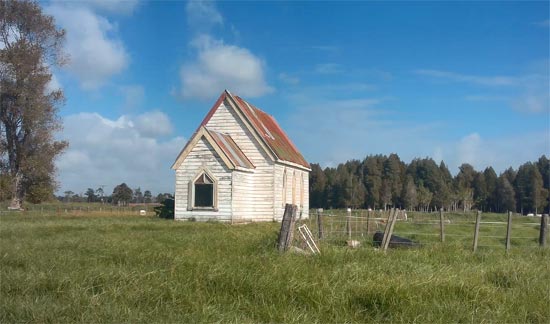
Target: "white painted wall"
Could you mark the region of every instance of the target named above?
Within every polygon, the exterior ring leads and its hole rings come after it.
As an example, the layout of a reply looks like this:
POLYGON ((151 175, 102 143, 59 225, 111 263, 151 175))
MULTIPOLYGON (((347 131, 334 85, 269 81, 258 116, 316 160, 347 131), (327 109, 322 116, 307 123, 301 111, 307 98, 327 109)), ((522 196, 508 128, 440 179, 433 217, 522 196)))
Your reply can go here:
POLYGON ((235 177, 243 180, 243 182, 235 181, 234 186, 234 202, 233 209, 235 213, 234 218, 243 221, 269 221, 273 220, 273 163, 256 141, 253 136, 230 106, 229 109, 224 101, 210 119, 206 126, 207 128, 224 133, 228 133, 243 152, 250 160, 255 167, 253 174, 249 175, 236 174, 235 177), (247 198, 242 196, 247 194, 247 198))
POLYGON ((193 217, 199 221, 215 220, 226 221, 231 221, 232 203, 232 179, 231 170, 228 169, 210 144, 202 137, 183 162, 176 171, 175 206, 175 219, 186 219, 193 217), (188 190, 189 182, 192 181, 202 168, 208 169, 213 176, 217 179, 217 199, 218 211, 192 210, 188 211, 188 190))
POLYGON ((212 147, 204 139, 200 140, 176 171, 175 219, 184 219, 193 217, 199 220, 207 220, 214 219, 222 221, 241 222, 281 220, 284 212, 284 203, 297 203, 302 214, 302 218, 307 218, 309 214, 309 177, 308 172, 301 169, 279 163, 273 162, 230 106, 223 102, 206 125, 208 129, 229 134, 235 142, 256 168, 251 172, 246 172, 228 169, 212 147), (202 167, 206 167, 218 180, 218 211, 187 211, 188 195, 188 184, 197 174, 202 167), (283 195, 283 174, 286 169, 286 189, 283 195), (293 187, 295 192, 293 200, 293 187))

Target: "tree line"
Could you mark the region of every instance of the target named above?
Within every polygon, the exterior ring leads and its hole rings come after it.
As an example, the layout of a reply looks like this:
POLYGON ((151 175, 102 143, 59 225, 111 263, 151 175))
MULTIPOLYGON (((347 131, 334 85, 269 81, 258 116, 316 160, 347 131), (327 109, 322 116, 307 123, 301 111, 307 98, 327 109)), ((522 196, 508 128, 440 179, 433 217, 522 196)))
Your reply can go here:
POLYGON ((343 208, 347 207, 358 208, 386 209, 392 207, 404 208, 408 210, 427 211, 437 210, 441 208, 451 211, 477 209, 490 212, 501 212, 512 211, 524 214, 547 212, 550 204, 550 161, 544 154, 535 162, 526 162, 516 170, 511 167, 498 175, 490 165, 482 171, 476 171, 472 165, 466 163, 461 165, 457 174, 453 177, 443 160, 438 165, 432 158, 414 159, 408 164, 402 161, 396 153, 388 155, 371 155, 362 160, 351 160, 334 167, 321 168, 320 164, 312 164, 310 175, 310 208, 343 208))
POLYGON ((172 194, 166 193, 160 193, 154 197, 150 190, 146 190, 142 191, 140 187, 136 188, 132 190, 125 182, 116 186, 111 195, 105 193, 102 187, 96 189, 88 188, 85 193, 79 195, 69 190, 64 192, 64 196, 58 196, 57 199, 63 202, 87 202, 92 203, 97 202, 120 205, 121 206, 125 206, 131 203, 141 204, 142 203, 159 203, 164 202, 165 199, 169 198, 173 198, 172 194))

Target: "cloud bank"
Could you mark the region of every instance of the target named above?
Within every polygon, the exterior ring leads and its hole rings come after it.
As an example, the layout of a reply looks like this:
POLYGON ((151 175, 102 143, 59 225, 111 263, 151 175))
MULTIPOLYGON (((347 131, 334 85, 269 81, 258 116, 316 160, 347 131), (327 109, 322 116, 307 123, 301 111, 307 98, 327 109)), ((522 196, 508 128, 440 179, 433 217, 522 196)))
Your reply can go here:
POLYGON ((56 163, 61 185, 59 192, 70 190, 78 193, 83 192, 88 188, 96 189, 101 185, 105 185, 105 193, 110 193, 116 185, 125 182, 132 188, 141 187, 142 191, 150 189, 153 193, 166 192, 173 192, 174 180, 173 172, 170 168, 171 164, 185 143, 185 139, 181 137, 168 137, 174 129, 167 115, 159 111, 154 111, 135 116, 124 115, 114 120, 106 118, 96 113, 81 113, 65 117, 62 138, 68 140, 70 145, 66 153, 60 156, 56 163))

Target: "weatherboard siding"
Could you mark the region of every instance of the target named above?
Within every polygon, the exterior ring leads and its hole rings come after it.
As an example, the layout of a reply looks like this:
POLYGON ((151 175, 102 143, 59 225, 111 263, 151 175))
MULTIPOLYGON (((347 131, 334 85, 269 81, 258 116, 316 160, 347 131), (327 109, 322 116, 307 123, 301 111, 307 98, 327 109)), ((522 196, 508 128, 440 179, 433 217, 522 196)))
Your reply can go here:
POLYGON ((255 167, 252 174, 244 175, 244 172, 234 173, 233 194, 233 217, 235 221, 247 222, 252 221, 270 221, 274 219, 273 204, 273 200, 274 174, 273 170, 274 164, 263 150, 251 133, 237 115, 231 106, 228 105, 223 101, 207 123, 206 127, 217 132, 230 134, 230 136, 252 163, 255 167))
POLYGON ((274 185, 274 190, 275 194, 274 199, 274 219, 281 220, 284 212, 285 204, 294 202, 298 207, 298 213, 302 212, 302 218, 309 218, 309 173, 301 169, 290 166, 284 164, 276 163, 274 167, 275 178, 274 185), (286 181, 286 186, 283 185, 286 181), (294 199, 293 196, 293 190, 294 192, 294 199))
POLYGON ((183 162, 176 171, 175 206, 175 219, 188 219, 192 217, 200 221, 214 220, 227 221, 231 221, 232 209, 232 176, 231 171, 225 165, 212 146, 202 137, 197 143, 183 162), (188 210, 188 194, 189 182, 193 180, 198 174, 202 168, 206 169, 217 179, 217 211, 193 210, 188 210))

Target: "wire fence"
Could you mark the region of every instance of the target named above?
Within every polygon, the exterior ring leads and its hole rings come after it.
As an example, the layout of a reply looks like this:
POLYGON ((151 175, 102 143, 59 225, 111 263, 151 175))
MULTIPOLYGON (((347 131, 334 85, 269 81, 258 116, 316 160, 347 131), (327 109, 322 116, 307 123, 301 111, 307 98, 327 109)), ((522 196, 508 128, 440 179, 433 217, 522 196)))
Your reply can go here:
MULTIPOLYGON (((545 244, 541 244, 541 218, 516 215, 510 218, 511 222, 509 231, 508 226, 508 214, 481 214, 480 217, 477 241, 474 247, 477 212, 453 213, 442 213, 438 212, 428 213, 399 211, 392 235, 405 239, 401 242, 397 240, 393 245, 424 245, 447 244, 472 249, 498 248, 529 249, 544 245, 548 246, 548 237, 543 238, 545 244)), ((375 233, 384 233, 391 211, 352 210, 354 211, 338 210, 316 211, 312 210, 309 219, 299 221, 308 225, 315 237, 322 241, 334 244, 344 245, 346 241, 355 240, 359 241, 366 245, 379 243, 375 233)), ((546 232, 548 232, 548 221, 546 223, 546 232)))
MULTIPOLYGON (((39 216, 60 216, 64 215, 71 216, 84 216, 88 215, 103 216, 133 216, 137 215, 146 216, 151 216, 155 215, 154 208, 160 204, 150 203, 152 204, 143 204, 128 206, 118 206, 106 204, 55 204, 49 205, 45 204, 41 205, 30 205, 26 206, 24 211, 26 215, 39 216)), ((11 211, 4 209, 0 211, 0 215, 17 213, 19 211, 11 211)))

